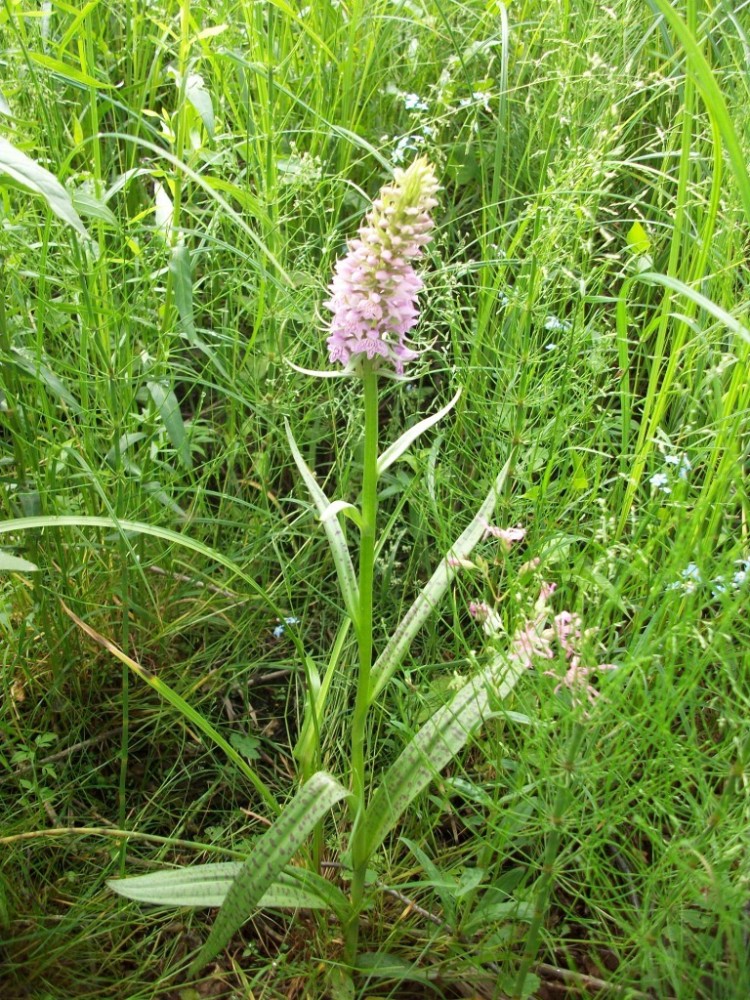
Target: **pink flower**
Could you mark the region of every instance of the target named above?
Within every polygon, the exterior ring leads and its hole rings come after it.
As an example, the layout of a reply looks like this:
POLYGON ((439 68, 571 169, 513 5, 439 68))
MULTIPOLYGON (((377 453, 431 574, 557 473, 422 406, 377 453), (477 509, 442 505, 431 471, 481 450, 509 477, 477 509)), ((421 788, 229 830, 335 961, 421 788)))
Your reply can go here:
POLYGON ((478 621, 482 623, 484 632, 490 635, 494 635, 502 629, 502 622, 498 613, 485 602, 471 602, 469 605, 469 613, 478 621))
POLYGON ((469 612, 472 617, 480 621, 486 621, 492 610, 486 602, 470 602, 469 607, 469 612))
POLYGON ((491 525, 485 521, 483 538, 492 537, 499 539, 505 548, 509 549, 512 544, 523 540, 526 534, 526 529, 521 527, 502 528, 491 525))
POLYGON ((550 670, 544 672, 546 676, 560 679, 553 692, 558 694, 564 687, 569 689, 571 693, 572 705, 578 707, 584 704, 582 696, 592 705, 600 695, 599 691, 588 682, 591 674, 601 671, 617 669, 617 664, 601 664, 591 667, 581 667, 579 656, 575 655, 569 659, 569 667, 561 679, 555 671, 550 670))
POLYGON ((520 662, 525 668, 532 668, 535 656, 551 660, 554 656, 548 637, 539 630, 542 623, 538 620, 528 621, 518 630, 514 634, 511 641, 510 659, 516 662, 520 662))
POLYGON ((333 314, 327 343, 331 361, 347 365, 364 357, 370 360, 380 359, 393 365, 398 374, 403 372, 404 363, 417 358, 418 352, 407 346, 406 335, 418 321, 417 296, 423 285, 409 261, 420 257, 434 224, 428 212, 438 203, 434 197, 438 187, 433 168, 425 158, 419 158, 405 171, 397 168, 394 172, 394 183, 382 189, 359 232, 359 237, 348 242, 348 254, 336 263, 333 279, 329 287, 330 297, 324 304, 333 314))

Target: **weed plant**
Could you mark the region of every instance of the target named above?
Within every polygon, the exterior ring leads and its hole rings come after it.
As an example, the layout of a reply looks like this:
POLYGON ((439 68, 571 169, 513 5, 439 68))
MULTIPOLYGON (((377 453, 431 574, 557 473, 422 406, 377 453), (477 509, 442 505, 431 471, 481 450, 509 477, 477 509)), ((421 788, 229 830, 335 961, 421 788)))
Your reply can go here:
MULTIPOLYGON (((488 636, 468 606, 485 601, 511 635, 533 611, 539 575, 556 584, 555 607, 581 615, 593 660, 612 663, 585 718, 560 682, 566 662, 540 661, 405 815, 371 865, 380 890, 361 924, 362 949, 391 956, 358 977, 360 997, 606 996, 725 1000, 748 996, 748 649, 748 226, 750 203, 746 4, 582 3, 315 0, 305 7, 279 2, 159 0, 76 5, 5 0, 0 7, 0 136, 63 182, 90 242, 0 169, 0 525, 2 550, 39 568, 0 574, 1 698, 0 716, 0 995, 12 1000, 326 996, 344 948, 335 926, 312 913, 255 916, 199 980, 176 975, 206 939, 213 914, 128 904, 105 888, 107 879, 162 867, 242 859, 273 817, 249 770, 283 803, 293 785, 305 681, 296 640, 322 662, 339 636, 342 665, 356 661, 331 558, 283 433, 285 417, 325 491, 355 503, 361 487, 362 414, 357 386, 303 377, 290 366, 325 368, 326 317, 320 308, 335 260, 394 165, 428 154, 443 185, 435 238, 427 253, 417 380, 391 387, 378 415, 387 441, 463 392, 454 412, 383 477, 379 510, 391 533, 374 569, 375 645, 378 650, 461 531, 511 451, 514 456, 495 522, 526 527, 526 538, 507 553, 490 537, 474 553, 480 569, 459 575, 370 719, 370 764, 385 768, 457 683, 482 666, 488 636), (192 708, 193 718, 162 696, 166 686, 192 708), (235 760, 196 726, 211 725, 235 760), (143 668, 137 677, 112 648, 143 668)), ((320 763, 341 775, 354 701, 350 671, 335 674, 320 763)), ((347 822, 344 808, 323 828, 323 872, 345 886, 337 850, 347 822)))

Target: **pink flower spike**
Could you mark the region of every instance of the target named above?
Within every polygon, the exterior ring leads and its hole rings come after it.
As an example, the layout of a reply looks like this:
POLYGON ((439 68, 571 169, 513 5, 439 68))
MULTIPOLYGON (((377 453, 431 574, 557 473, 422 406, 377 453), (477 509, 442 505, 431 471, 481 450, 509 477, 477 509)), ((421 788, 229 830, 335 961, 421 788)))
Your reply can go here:
POLYGON ((418 321, 417 297, 424 284, 412 267, 411 261, 420 257, 434 224, 428 212, 436 205, 435 195, 438 185, 432 165, 424 158, 419 158, 405 171, 397 168, 394 172, 394 183, 382 189, 360 229, 358 238, 349 241, 347 255, 336 263, 333 279, 329 287, 330 297, 324 304, 333 314, 328 342, 330 360, 349 367, 361 361, 363 356, 372 361, 390 363, 398 374, 403 374, 404 363, 415 359, 419 353, 407 345, 406 336, 418 321))

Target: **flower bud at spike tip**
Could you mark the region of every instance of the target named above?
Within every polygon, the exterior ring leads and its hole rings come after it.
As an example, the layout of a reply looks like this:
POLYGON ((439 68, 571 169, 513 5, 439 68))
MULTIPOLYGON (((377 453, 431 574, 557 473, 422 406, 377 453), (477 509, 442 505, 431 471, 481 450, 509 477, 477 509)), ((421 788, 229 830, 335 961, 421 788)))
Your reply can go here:
POLYGON ((395 169, 393 183, 382 189, 360 229, 358 238, 349 241, 347 255, 336 263, 333 279, 329 287, 330 297, 324 304, 333 314, 327 343, 331 360, 346 366, 362 357, 387 360, 400 375, 405 362, 415 359, 419 353, 407 345, 406 336, 418 321, 417 296, 423 284, 410 263, 420 256, 434 225, 429 213, 437 203, 435 196, 438 186, 432 165, 424 158, 418 158, 407 170, 395 169))

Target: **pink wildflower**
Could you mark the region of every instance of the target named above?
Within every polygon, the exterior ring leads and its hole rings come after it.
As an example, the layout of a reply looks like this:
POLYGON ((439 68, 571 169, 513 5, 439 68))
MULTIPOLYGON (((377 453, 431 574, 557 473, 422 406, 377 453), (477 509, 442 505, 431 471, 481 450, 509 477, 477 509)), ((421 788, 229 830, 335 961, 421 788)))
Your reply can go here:
POLYGON ((483 602, 470 602, 469 607, 469 612, 472 617, 480 621, 486 621, 492 611, 490 607, 487 603, 482 601, 483 602))
POLYGON ((539 631, 541 622, 538 620, 528 621, 518 630, 514 633, 511 643, 510 659, 516 662, 520 662, 525 668, 532 668, 535 656, 551 660, 554 656, 548 637, 539 631))
POLYGON ((521 527, 501 528, 490 524, 484 520, 484 533, 483 538, 492 537, 499 539, 505 548, 509 549, 512 544, 523 540, 526 534, 526 529, 521 527))
POLYGON ((348 242, 348 254, 337 262, 333 279, 329 287, 330 298, 323 304, 334 313, 327 342, 331 361, 347 365, 363 356, 370 360, 381 359, 392 364, 398 374, 402 373, 404 363, 417 357, 419 353, 407 346, 406 335, 415 325, 418 319, 417 296, 423 284, 409 262, 419 257, 434 225, 428 212, 438 203, 434 197, 438 187, 433 168, 425 158, 419 158, 405 171, 397 168, 394 172, 394 183, 382 189, 359 232, 359 237, 348 242))
POLYGON ((600 695, 599 691, 589 683, 588 679, 591 674, 600 671, 618 669, 616 664, 601 664, 591 667, 583 667, 580 663, 580 657, 575 655, 570 658, 568 669, 561 679, 555 671, 544 671, 545 675, 558 678, 559 682, 554 689, 554 693, 559 693, 564 687, 570 689, 572 705, 577 707, 585 704, 581 695, 585 695, 588 703, 593 704, 600 695))
POLYGON ((502 630, 502 621, 498 613, 485 602, 471 602, 469 605, 469 612, 477 621, 481 622, 485 633, 489 635, 494 635, 502 630))

